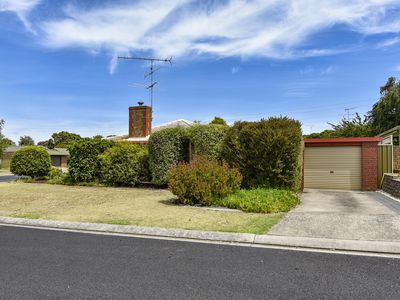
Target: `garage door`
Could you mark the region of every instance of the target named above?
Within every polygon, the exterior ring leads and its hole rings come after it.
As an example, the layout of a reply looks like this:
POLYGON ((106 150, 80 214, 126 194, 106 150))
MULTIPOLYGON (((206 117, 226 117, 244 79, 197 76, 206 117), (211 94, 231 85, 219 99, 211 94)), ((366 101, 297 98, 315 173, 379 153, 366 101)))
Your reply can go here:
POLYGON ((307 188, 330 189, 361 190, 362 186, 361 161, 361 147, 353 146, 349 146, 347 147, 306 147, 304 155, 304 186, 307 188))

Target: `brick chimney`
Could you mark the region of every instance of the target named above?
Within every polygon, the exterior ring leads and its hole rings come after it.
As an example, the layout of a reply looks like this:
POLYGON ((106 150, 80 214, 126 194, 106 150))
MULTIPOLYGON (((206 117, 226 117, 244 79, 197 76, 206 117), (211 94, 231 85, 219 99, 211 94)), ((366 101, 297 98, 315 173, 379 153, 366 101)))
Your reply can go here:
POLYGON ((129 138, 143 138, 151 134, 151 124, 152 114, 150 106, 144 106, 142 102, 138 102, 138 106, 129 107, 129 138))

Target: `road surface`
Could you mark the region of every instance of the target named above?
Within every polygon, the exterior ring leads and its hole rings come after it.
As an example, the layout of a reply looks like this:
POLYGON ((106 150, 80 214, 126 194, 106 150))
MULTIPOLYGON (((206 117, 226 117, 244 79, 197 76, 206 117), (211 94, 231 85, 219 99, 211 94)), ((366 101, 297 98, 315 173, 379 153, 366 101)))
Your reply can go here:
POLYGON ((283 299, 400 299, 400 259, 306 252, 173 241, 111 236, 0 226, 0 299, 85 299, 89 298, 104 299, 283 299))

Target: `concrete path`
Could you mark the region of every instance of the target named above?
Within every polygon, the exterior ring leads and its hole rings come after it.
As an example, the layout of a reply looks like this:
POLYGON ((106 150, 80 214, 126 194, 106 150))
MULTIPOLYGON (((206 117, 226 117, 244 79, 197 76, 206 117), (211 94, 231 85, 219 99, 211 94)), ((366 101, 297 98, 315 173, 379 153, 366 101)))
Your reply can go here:
POLYGON ((269 231, 268 235, 290 236, 320 238, 355 240, 396 241, 400 241, 400 203, 379 193, 369 192, 314 190, 305 190, 300 200, 302 200, 301 204, 286 216, 285 219, 278 224, 269 231))

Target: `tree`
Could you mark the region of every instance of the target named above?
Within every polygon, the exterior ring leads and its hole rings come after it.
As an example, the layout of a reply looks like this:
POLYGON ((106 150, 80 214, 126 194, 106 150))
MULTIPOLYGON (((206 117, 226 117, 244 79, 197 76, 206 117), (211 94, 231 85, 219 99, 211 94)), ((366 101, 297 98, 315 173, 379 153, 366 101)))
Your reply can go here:
POLYGON ((2 119, 0 119, 0 157, 2 157, 4 148, 5 148, 5 145, 3 143, 4 135, 3 137, 2 130, 4 126, 4 120, 2 119))
POLYGON ((380 88, 380 100, 374 104, 372 110, 368 112, 367 117, 370 124, 374 133, 377 134, 381 133, 394 127, 400 125, 400 81, 397 81, 395 77, 390 77, 387 81, 385 85, 380 88))
POLYGON ((93 136, 93 139, 99 139, 99 140, 103 139, 103 136, 101 135, 97 135, 93 136))
POLYGON ((226 121, 223 118, 216 116, 214 118, 209 124, 223 125, 227 126, 227 125, 226 121))
POLYGON ((49 139, 47 143, 47 148, 50 149, 54 149, 55 148, 55 144, 53 139, 49 139))
POLYGON ((49 140, 44 140, 46 141, 40 141, 36 144, 39 145, 37 146, 48 147, 49 140))
POLYGON ((54 141, 55 147, 64 148, 65 148, 73 142, 78 141, 82 139, 80 135, 75 133, 71 133, 64 131, 60 131, 62 132, 54 133, 53 132, 52 138, 54 141))
POLYGON ((14 146, 15 146, 15 142, 10 139, 6 137, 3 137, 1 142, 5 147, 14 146))
POLYGON ((20 137, 19 146, 33 146, 35 144, 33 139, 29 136, 22 136, 20 137))

